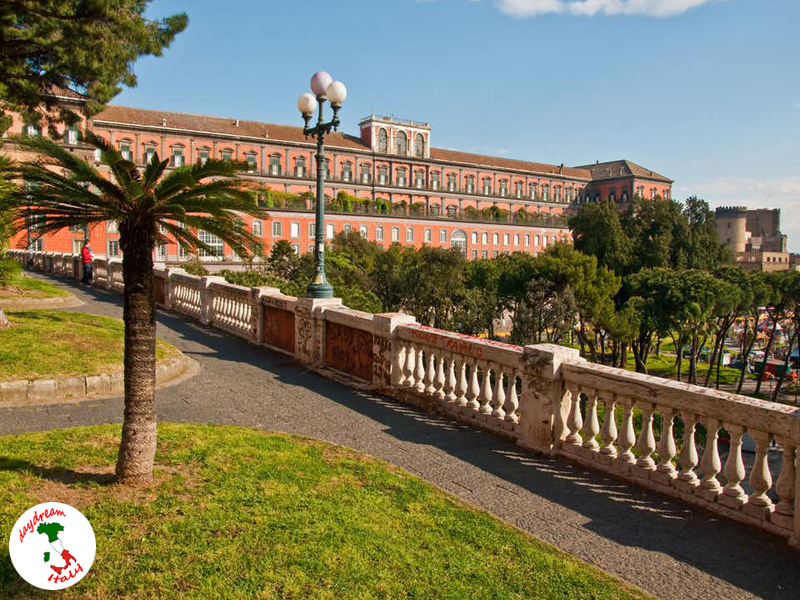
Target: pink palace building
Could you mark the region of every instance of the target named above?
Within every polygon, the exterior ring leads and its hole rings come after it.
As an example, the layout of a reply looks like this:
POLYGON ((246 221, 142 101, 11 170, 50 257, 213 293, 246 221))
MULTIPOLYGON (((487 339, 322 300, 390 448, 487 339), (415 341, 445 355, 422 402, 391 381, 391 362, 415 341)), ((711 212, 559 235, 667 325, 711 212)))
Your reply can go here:
MULTIPOLYGON (((571 167, 488 156, 433 147, 430 124, 372 115, 360 120, 358 136, 334 132, 326 139, 326 238, 343 231, 355 231, 386 248, 391 244, 458 248, 469 258, 487 258, 514 252, 538 253, 557 240, 570 240, 565 217, 585 202, 609 198, 623 205, 635 196, 670 198, 672 180, 626 160, 571 167)), ((312 251, 314 237, 315 143, 304 137, 301 127, 110 105, 102 112, 73 127, 57 131, 63 143, 90 162, 96 160, 91 147, 81 143, 79 132, 84 126, 108 140, 133 162, 144 165, 154 153, 170 159, 171 169, 215 157, 246 161, 250 168, 242 175, 270 206, 269 217, 263 221, 245 217, 252 232, 263 240, 266 252, 276 240, 287 239, 299 254, 312 251)), ((59 252, 78 252, 85 234, 80 228, 30 240, 32 249, 59 252)), ((89 234, 95 254, 121 255, 115 223, 92 227, 89 234)), ((191 259, 173 242, 157 248, 156 261, 178 263, 191 259)), ((217 250, 218 257, 200 256, 204 260, 239 261, 230 249, 214 236, 200 232, 204 240, 217 250)), ((17 117, 6 135, 43 135, 40 128, 17 117)), ((26 248, 29 232, 21 232, 12 241, 12 248, 26 248)), ((81 105, 81 97, 65 89, 61 101, 81 105)), ((9 138, 1 150, 19 158, 21 153, 9 138)))

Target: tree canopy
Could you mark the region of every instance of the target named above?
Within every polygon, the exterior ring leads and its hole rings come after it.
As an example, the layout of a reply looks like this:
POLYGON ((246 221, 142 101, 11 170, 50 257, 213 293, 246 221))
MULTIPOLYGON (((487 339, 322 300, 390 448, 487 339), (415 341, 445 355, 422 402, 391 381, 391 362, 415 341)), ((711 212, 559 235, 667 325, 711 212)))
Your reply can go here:
MULTIPOLYGON (((0 99, 7 109, 21 113, 27 118, 43 122, 50 126, 59 121, 75 122, 79 115, 52 95, 60 88, 67 88, 87 97, 86 109, 90 115, 99 112, 107 102, 120 92, 122 84, 133 88, 138 82, 132 66, 141 56, 158 56, 188 24, 188 18, 183 12, 155 20, 144 16, 150 0, 6 0, 0 4, 0 99)), ((11 122, 5 114, 0 125, 0 131, 5 131, 11 122)))

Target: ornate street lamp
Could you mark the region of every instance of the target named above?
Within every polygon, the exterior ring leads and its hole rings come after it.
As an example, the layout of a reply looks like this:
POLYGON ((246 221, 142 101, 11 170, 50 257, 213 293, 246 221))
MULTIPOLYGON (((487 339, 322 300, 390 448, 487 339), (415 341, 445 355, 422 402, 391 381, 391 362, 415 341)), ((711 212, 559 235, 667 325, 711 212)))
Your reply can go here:
POLYGON ((328 73, 322 71, 315 74, 311 80, 311 89, 313 93, 305 93, 299 97, 297 104, 305 123, 303 135, 316 137, 317 151, 316 157, 317 177, 316 214, 314 255, 315 261, 315 274, 307 289, 307 298, 333 298, 333 289, 326 279, 325 272, 324 184, 325 165, 324 136, 332 131, 336 131, 340 123, 338 113, 347 95, 346 88, 343 83, 333 80, 328 73), (326 100, 330 101, 333 111, 332 120, 326 123, 323 120, 323 106, 326 100), (318 107, 318 120, 315 126, 309 127, 310 121, 318 107))

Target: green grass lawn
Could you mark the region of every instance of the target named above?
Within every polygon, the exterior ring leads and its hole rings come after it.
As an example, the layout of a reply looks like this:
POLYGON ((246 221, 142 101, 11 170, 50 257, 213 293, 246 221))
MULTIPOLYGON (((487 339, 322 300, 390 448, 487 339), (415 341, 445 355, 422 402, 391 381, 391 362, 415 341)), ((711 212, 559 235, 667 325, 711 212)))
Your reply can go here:
POLYGON ((24 298, 37 299, 59 297, 64 297, 70 294, 61 288, 49 282, 20 274, 12 278, 8 286, 4 288, 0 286, 0 299, 22 299, 24 298))
MULTIPOLYGON (((281 434, 231 427, 161 424, 155 483, 146 488, 130 490, 110 483, 121 427, 113 425, 0 437, 0 530, 7 535, 20 513, 46 500, 69 503, 82 511, 92 525, 97 539, 97 557, 88 575, 76 585, 57 594, 59 598, 333 599, 523 599, 594 600, 648 598, 645 594, 470 507, 400 469, 342 447, 281 434)), ((0 546, 0 598, 50 598, 52 593, 33 589, 18 577, 11 564, 6 543, 0 546)))
MULTIPOLYGON (((122 370, 123 360, 124 332, 122 320, 79 313, 53 310, 7 310, 6 315, 14 326, 0 330, 0 381, 30 378, 42 378, 53 375, 88 375, 122 370)), ((156 347, 157 359, 167 358, 176 354, 175 348, 159 340, 156 347)))

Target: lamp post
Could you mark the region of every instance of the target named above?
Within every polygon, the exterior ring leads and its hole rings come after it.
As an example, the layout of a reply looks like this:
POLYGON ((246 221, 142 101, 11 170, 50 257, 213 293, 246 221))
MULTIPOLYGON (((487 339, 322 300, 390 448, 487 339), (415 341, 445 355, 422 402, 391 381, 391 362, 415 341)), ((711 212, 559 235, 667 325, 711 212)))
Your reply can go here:
POLYGON ((311 93, 302 94, 299 98, 297 104, 305 124, 303 132, 306 137, 313 136, 317 142, 316 164, 317 168, 317 186, 314 257, 315 261, 315 271, 313 279, 307 288, 307 298, 333 298, 333 289, 326 279, 325 268, 324 186, 325 170, 324 137, 332 131, 336 131, 340 123, 338 113, 347 95, 346 88, 341 82, 333 81, 329 74, 323 71, 315 74, 311 80, 311 93), (332 120, 326 123, 323 119, 323 107, 326 100, 330 102, 333 112, 332 120), (309 123, 318 108, 318 120, 316 125, 310 128, 309 123))

